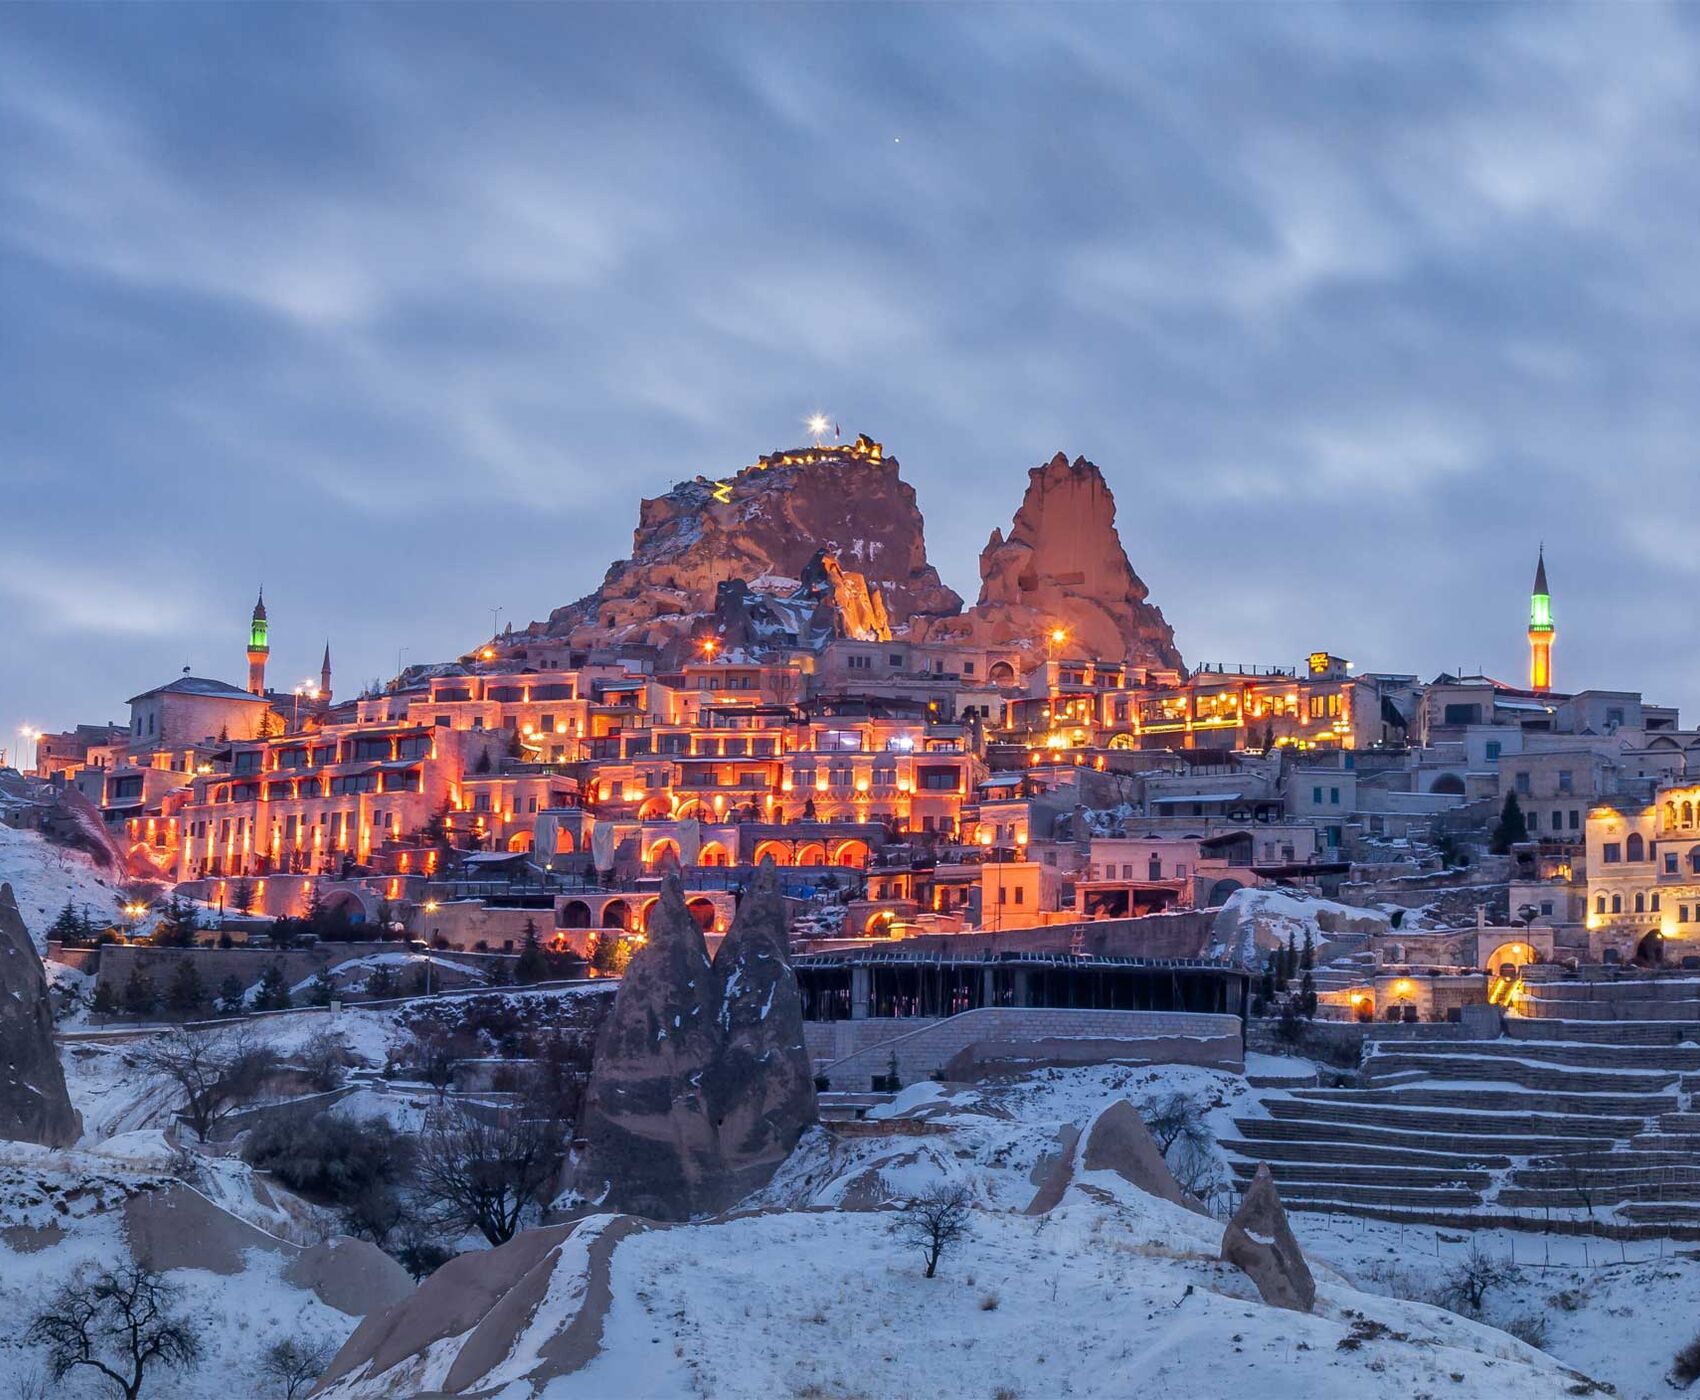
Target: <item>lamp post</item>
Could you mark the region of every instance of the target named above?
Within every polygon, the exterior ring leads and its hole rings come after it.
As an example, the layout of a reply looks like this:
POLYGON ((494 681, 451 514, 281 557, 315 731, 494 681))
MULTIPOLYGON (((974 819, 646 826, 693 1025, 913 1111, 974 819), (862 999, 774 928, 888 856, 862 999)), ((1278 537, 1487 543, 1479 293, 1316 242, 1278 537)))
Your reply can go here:
POLYGON ((29 725, 19 727, 18 733, 23 742, 30 746, 28 767, 25 769, 23 749, 20 749, 19 760, 20 772, 27 771, 34 772, 38 758, 38 741, 43 732, 40 728, 29 725))

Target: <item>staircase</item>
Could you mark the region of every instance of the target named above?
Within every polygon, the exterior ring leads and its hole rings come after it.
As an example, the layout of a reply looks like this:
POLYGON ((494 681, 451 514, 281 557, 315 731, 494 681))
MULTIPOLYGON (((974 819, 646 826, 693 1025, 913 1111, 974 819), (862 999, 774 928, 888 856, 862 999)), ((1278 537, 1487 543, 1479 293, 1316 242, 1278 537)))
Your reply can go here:
POLYGON ((1270 1090, 1261 1099, 1259 1115, 1236 1118, 1237 1137, 1223 1141, 1241 1188, 1267 1162, 1287 1207, 1454 1226, 1495 1226, 1628 1236, 1660 1233, 1700 1239, 1700 1104, 1690 1098, 1700 1083, 1700 1025, 1665 1016, 1645 1022, 1543 1019, 1508 1019, 1507 1034, 1496 1040, 1392 1039, 1368 1042, 1359 1088, 1270 1090))

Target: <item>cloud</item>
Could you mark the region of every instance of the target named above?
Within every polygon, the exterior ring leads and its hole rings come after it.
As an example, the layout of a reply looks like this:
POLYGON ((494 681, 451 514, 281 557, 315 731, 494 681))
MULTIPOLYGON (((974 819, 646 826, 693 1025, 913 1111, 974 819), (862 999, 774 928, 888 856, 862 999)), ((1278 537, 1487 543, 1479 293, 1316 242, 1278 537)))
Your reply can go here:
POLYGON ((918 490, 934 559, 952 586, 972 593, 978 548, 1017 507, 1027 468, 1062 450, 1098 460, 1115 487, 1131 555, 1192 656, 1285 664, 1322 645, 1377 669, 1518 668, 1526 572, 1543 537, 1560 591, 1560 673, 1696 702, 1649 598, 1687 558, 1676 522, 1692 507, 1700 282, 1690 251, 1700 188, 1688 141, 1700 102, 1695 21, 1681 8, 1305 7, 814 8, 132 11, 13 7, 0 24, 0 517, 33 550, 1 579, 0 648, 37 647, 42 625, 125 639, 121 660, 72 647, 23 675, 18 703, 71 720, 192 655, 239 675, 241 622, 259 581, 276 600, 274 642, 312 661, 327 632, 347 676, 460 651, 499 603, 521 620, 582 594, 625 546, 639 499, 785 444, 816 407, 884 440, 918 490))

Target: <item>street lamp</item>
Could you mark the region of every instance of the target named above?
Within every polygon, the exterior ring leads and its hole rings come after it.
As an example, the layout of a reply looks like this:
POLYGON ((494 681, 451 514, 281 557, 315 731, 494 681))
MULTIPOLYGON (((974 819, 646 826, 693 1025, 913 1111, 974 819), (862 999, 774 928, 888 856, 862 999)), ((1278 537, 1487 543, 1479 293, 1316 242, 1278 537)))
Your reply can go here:
MULTIPOLYGON (((21 739, 31 746, 30 751, 29 771, 34 770, 38 756, 38 750, 37 743, 43 732, 40 728, 29 725, 19 727, 18 733, 21 739)), ((23 764, 23 755, 20 751, 20 771, 24 771, 23 764)))

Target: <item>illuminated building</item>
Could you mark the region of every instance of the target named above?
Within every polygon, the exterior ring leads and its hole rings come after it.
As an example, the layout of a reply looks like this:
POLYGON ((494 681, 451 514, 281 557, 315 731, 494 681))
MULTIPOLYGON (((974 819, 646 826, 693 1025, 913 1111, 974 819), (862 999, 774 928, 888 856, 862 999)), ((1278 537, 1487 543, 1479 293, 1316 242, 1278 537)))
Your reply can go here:
POLYGON ((1544 562, 1544 547, 1539 554, 1531 598, 1528 637, 1530 652, 1529 688, 1540 695, 1548 692, 1552 685, 1551 651, 1555 633, 1552 617, 1551 602, 1544 562))

